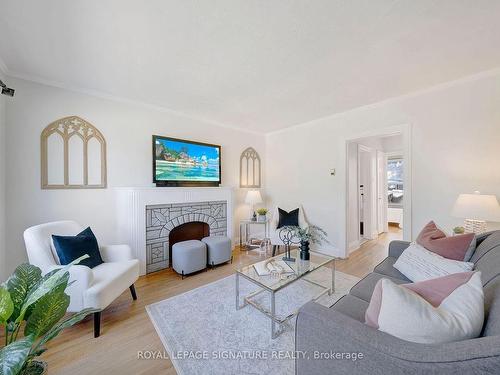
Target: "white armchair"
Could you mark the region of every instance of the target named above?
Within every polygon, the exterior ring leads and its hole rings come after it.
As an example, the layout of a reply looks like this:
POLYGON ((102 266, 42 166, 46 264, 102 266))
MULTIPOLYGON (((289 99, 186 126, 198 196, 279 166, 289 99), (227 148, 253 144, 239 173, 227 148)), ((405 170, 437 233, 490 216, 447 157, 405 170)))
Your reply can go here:
POLYGON ((288 212, 297 208, 299 208, 298 221, 299 227, 303 228, 307 228, 309 225, 305 217, 303 207, 300 205, 290 206, 286 206, 280 205, 275 207, 274 206, 272 217, 270 223, 270 237, 271 245, 273 245, 273 251, 272 255, 274 256, 278 247, 285 245, 279 236, 279 231, 278 227, 279 219, 279 214, 278 207, 288 212))
MULTIPOLYGON (((129 287, 133 299, 137 300, 134 284, 137 280, 139 275, 139 261, 133 258, 129 245, 109 245, 100 247, 100 252, 104 263, 92 268, 80 265, 74 265, 69 268, 69 281, 73 282, 65 291, 70 297, 69 312, 77 312, 85 308, 95 308, 101 311, 94 313, 94 337, 98 337, 100 333, 101 312, 129 287)), ((59 259, 52 243, 52 235, 76 235, 85 228, 73 221, 59 221, 39 225, 28 228, 24 233, 24 238, 28 256, 29 262, 41 269, 43 274, 62 267, 59 263, 59 259)))

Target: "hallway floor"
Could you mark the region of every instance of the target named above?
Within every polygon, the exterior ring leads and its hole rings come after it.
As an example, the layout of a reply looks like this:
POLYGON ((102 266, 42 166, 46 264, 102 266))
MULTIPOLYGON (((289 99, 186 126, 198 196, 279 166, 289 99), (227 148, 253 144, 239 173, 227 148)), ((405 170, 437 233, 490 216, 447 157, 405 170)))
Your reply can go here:
POLYGON ((387 257, 389 243, 394 240, 401 240, 403 236, 403 232, 398 226, 389 225, 389 231, 380 235, 377 239, 368 241, 362 244, 361 247, 350 254, 349 258, 336 261, 337 269, 343 272, 360 277, 364 277, 373 270, 374 267, 380 263, 383 259, 387 257))

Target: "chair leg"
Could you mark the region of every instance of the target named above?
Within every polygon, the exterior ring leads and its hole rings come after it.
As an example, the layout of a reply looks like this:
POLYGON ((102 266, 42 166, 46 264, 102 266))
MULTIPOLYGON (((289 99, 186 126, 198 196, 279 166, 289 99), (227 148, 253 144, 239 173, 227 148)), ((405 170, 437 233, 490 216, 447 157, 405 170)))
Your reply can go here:
POLYGON ((273 245, 272 257, 274 257, 276 254, 277 245, 273 245))
POLYGON ((135 287, 133 283, 129 288, 132 296, 133 300, 137 300, 137 297, 135 287))
POLYGON ((100 311, 98 312, 94 312, 93 316, 94 322, 94 338, 98 338, 100 335, 100 329, 101 317, 101 313, 100 311))

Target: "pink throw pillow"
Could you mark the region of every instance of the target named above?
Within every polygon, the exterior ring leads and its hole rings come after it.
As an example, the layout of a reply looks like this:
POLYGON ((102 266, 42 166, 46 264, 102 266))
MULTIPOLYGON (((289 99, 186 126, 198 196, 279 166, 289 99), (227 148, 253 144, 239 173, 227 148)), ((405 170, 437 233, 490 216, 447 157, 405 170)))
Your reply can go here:
MULTIPOLYGON (((459 287, 469 282, 474 272, 465 272, 452 274, 437 278, 414 283, 403 284, 399 285, 408 289, 416 293, 431 305, 436 308, 440 306, 443 301, 453 292, 459 287)), ((375 287, 368 307, 365 313, 365 324, 374 328, 379 329, 379 317, 381 308, 383 292, 382 283, 382 279, 377 282, 375 287)))
POLYGON ((475 245, 475 235, 471 233, 447 237, 445 233, 439 229, 433 221, 431 221, 425 226, 417 237, 416 242, 428 250, 441 256, 450 259, 462 261, 469 261, 471 254, 470 247, 475 245), (465 258, 469 256, 469 260, 465 258))

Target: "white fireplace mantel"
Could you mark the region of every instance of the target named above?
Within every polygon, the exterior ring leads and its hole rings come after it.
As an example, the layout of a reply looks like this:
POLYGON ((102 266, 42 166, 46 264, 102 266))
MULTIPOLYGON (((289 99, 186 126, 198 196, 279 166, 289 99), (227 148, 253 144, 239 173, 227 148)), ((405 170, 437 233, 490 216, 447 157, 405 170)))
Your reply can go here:
POLYGON ((116 208, 118 235, 119 238, 129 244, 134 254, 140 261, 140 272, 143 276, 146 272, 146 206, 167 204, 223 201, 227 202, 227 235, 232 238, 233 232, 233 189, 226 187, 198 187, 194 188, 172 187, 131 187, 129 188, 115 188, 117 200, 116 208))

